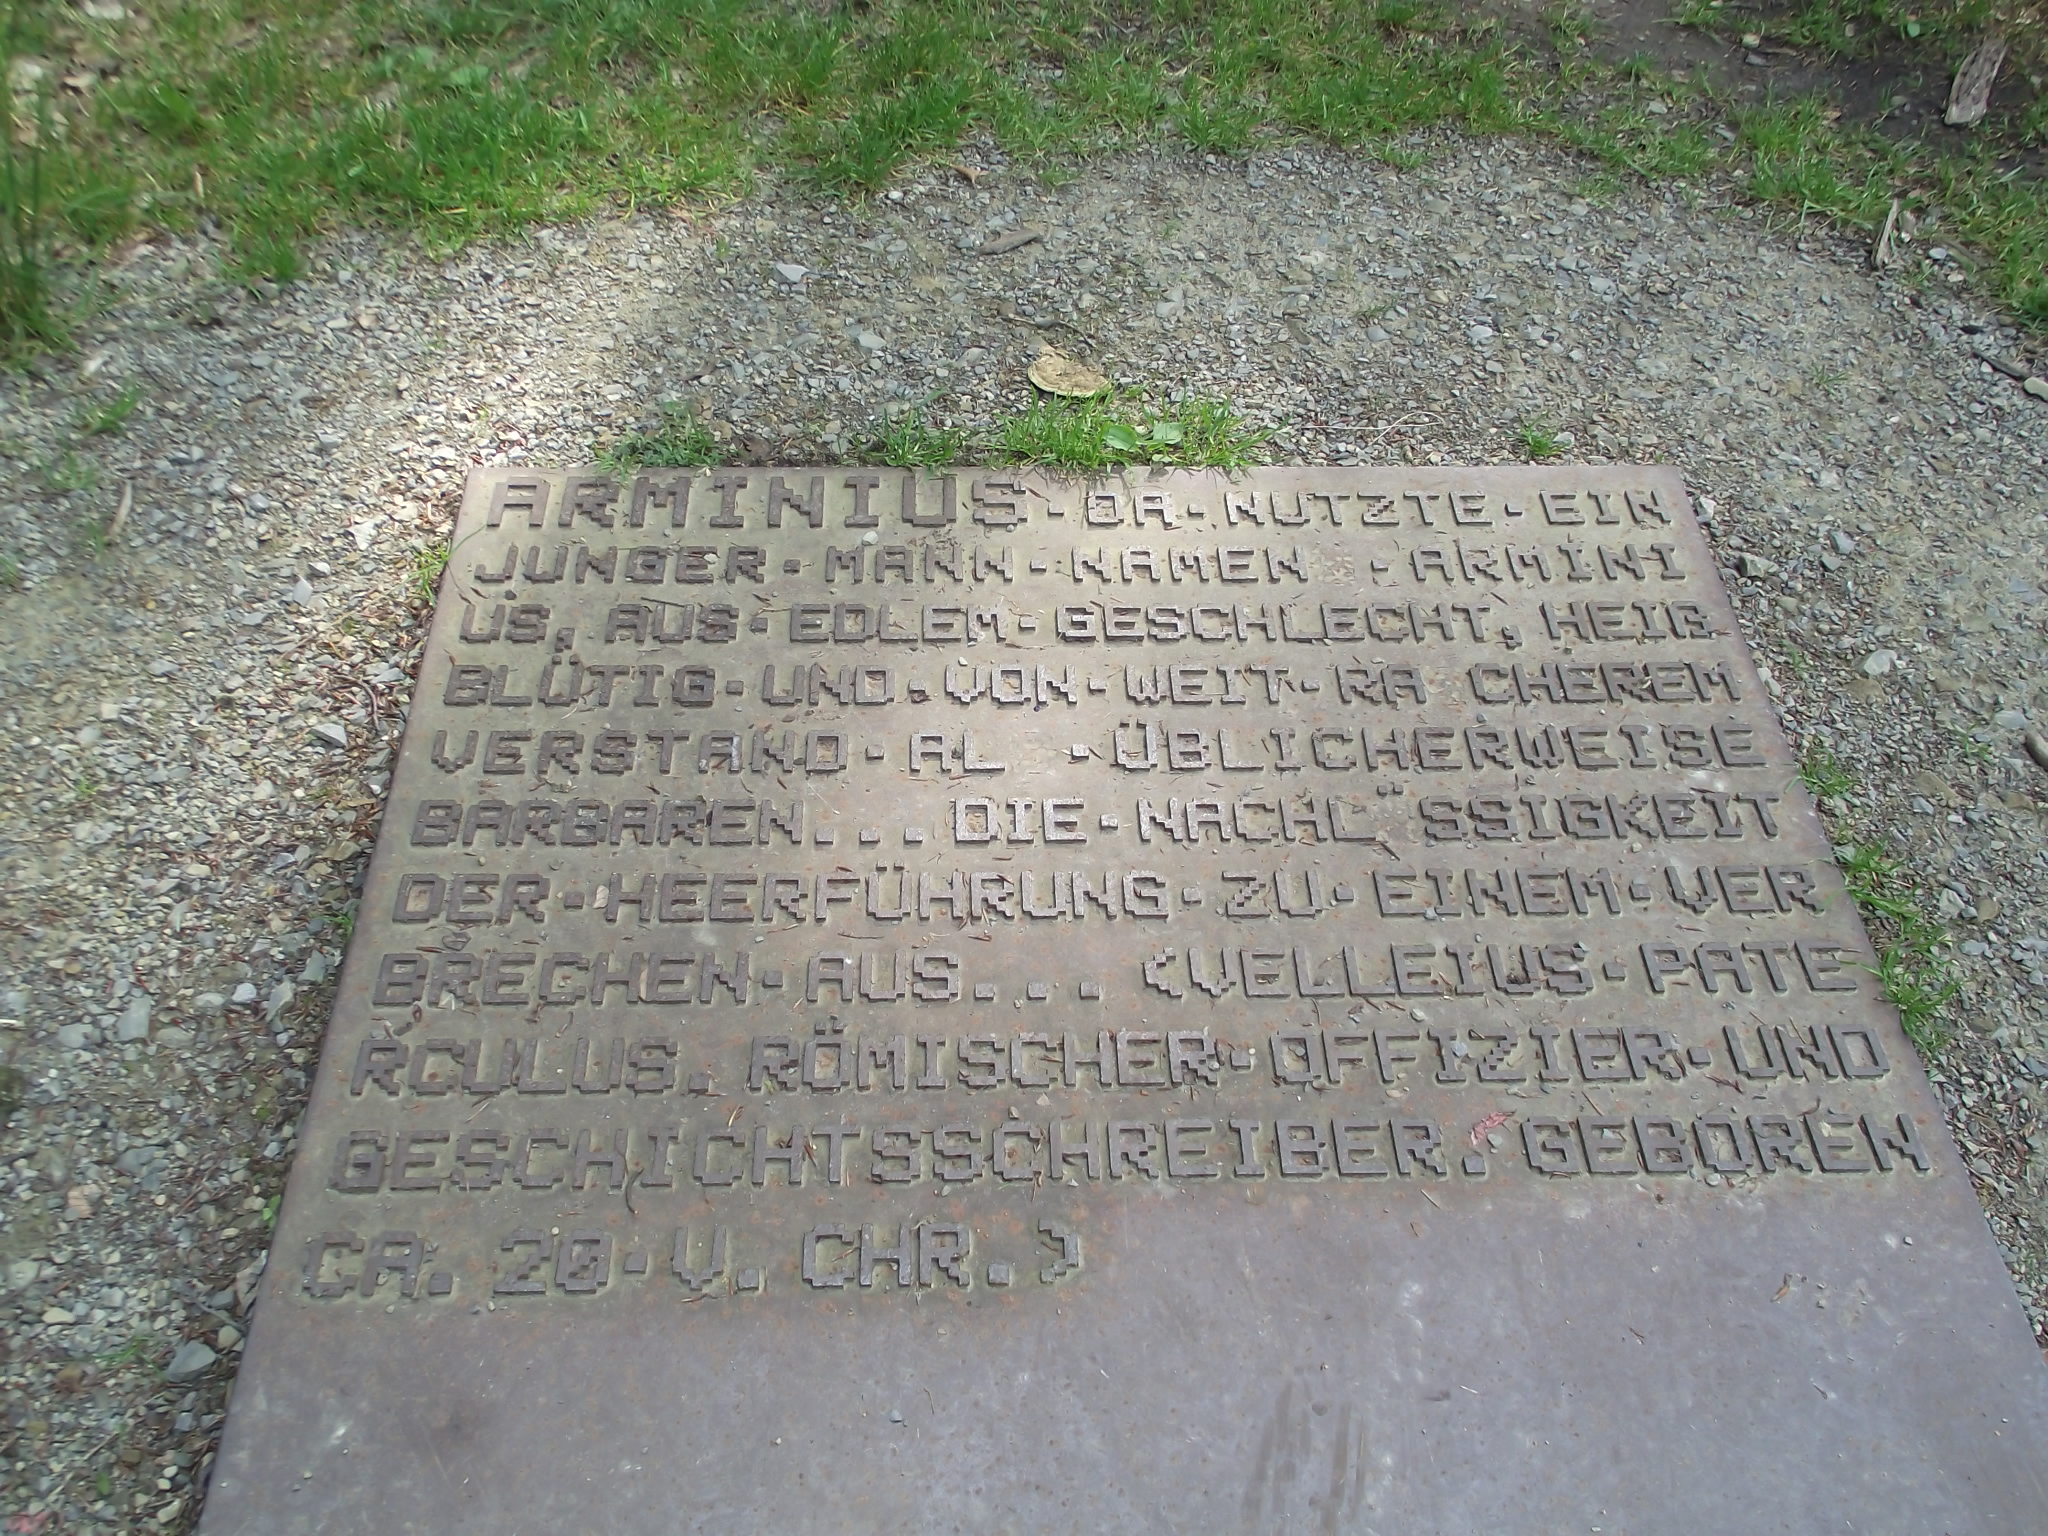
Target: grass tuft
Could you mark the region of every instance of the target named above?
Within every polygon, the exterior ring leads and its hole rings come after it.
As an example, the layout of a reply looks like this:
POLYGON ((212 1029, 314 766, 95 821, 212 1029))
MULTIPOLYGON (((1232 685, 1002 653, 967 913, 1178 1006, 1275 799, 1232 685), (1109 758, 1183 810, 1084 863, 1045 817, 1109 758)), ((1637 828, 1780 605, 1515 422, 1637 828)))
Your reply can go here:
POLYGON ((622 476, 642 467, 705 467, 721 462, 720 444, 686 406, 672 402, 662 404, 660 423, 649 429, 632 431, 596 454, 599 464, 622 476))
POLYGON ((99 482, 99 470, 96 463, 68 448, 45 460, 39 467, 37 478, 45 492, 59 495, 97 489, 99 482))
POLYGON ((1800 758, 1799 776, 1817 801, 1841 800, 1856 788, 1855 780, 1833 749, 1824 742, 1816 739, 1809 741, 1800 758))
POLYGON ((1534 463, 1558 457, 1563 451, 1564 446, 1557 436, 1545 425, 1538 423, 1525 423, 1516 432, 1516 440, 1527 458, 1534 463))
POLYGON ((406 592, 416 608, 431 609, 435 602, 440 582, 451 560, 452 546, 444 539, 415 550, 411 557, 406 576, 406 592))
POLYGON ((1836 849, 1847 887, 1874 933, 1878 960, 1875 971, 1883 996, 1899 1010, 1903 1029, 1925 1056, 1932 1056, 1946 1044, 1952 1033, 1943 1014, 1960 989, 1947 950, 1947 931, 1928 915, 1901 862, 1868 845, 1852 844, 1836 849))
MULTIPOLYGON (((1877 955, 1876 974, 1882 995, 1899 1010, 1904 1030, 1924 1056, 1933 1056, 1951 1037, 1943 1012, 1959 991, 1948 952, 1946 929, 1927 911, 1903 864, 1874 846, 1850 841, 1834 849, 1846 886, 1872 933, 1877 955)), ((1854 776, 1827 742, 1811 739, 1800 756, 1799 777, 1817 801, 1835 809, 1856 787, 1854 776)))
POLYGON ((82 402, 74 419, 76 430, 85 436, 108 434, 120 431, 139 404, 142 397, 140 386, 130 384, 108 399, 98 402, 82 402))
POLYGON ((1179 400, 1157 415, 1134 408, 1137 402, 1114 394, 1089 400, 1040 399, 999 427, 993 448, 1002 462, 1087 471, 1142 465, 1236 469, 1252 464, 1273 433, 1256 427, 1226 402, 1204 399, 1179 400))
POLYGON ((926 422, 921 411, 909 411, 886 431, 876 444, 875 457, 884 464, 900 467, 939 467, 963 462, 968 456, 968 435, 961 430, 933 426, 926 422))

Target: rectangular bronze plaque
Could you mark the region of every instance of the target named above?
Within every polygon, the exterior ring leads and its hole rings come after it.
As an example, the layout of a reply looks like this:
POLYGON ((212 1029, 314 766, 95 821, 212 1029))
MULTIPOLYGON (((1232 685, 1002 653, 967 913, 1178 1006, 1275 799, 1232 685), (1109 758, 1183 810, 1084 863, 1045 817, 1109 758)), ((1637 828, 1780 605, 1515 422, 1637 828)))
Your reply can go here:
POLYGON ((1086 482, 1017 471, 482 472, 472 478, 202 1529, 229 1533, 767 1531, 2018 1531, 2048 1508, 2043 1366, 1918 1062, 1873 981, 1871 953, 1675 474, 1618 467, 1136 473, 1086 482))

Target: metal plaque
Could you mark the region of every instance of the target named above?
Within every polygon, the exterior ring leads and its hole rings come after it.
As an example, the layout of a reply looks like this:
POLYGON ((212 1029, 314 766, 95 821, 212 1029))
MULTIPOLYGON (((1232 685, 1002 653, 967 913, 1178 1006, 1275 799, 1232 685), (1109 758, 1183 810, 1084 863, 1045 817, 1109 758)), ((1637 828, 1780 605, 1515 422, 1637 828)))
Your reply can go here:
POLYGON ((472 475, 202 1528, 206 1534, 699 1531, 2018 1531, 2048 1507, 2042 1362, 1752 664, 1678 478, 1659 468, 1285 469, 1067 479, 1015 470, 838 469, 472 475))

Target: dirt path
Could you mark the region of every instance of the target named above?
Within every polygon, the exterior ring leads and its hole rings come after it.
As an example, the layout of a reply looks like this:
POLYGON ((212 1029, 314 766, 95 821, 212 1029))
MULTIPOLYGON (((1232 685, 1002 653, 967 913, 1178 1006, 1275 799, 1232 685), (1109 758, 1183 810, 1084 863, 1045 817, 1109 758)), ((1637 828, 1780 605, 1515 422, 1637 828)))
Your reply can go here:
POLYGON ((1838 836, 1904 857, 1960 941, 1959 1035, 1935 1070, 2036 1326, 2048 1325, 2048 1251, 2034 1099, 2048 1089, 2048 777, 2022 743, 2048 720, 2043 552, 2048 542, 2048 407, 1977 357, 2021 354, 1922 239, 1891 277, 1826 233, 1637 188, 1609 205, 1578 198, 1586 167, 1543 149, 1418 139, 1419 170, 1304 149, 1222 164, 1195 157, 1114 161, 1053 192, 984 159, 977 181, 940 171, 856 212, 769 193, 709 218, 637 218, 539 234, 442 265, 364 237, 335 243, 314 278, 278 297, 241 295, 209 280, 206 250, 160 239, 119 270, 125 297, 75 361, 9 388, 0 414, 6 554, 22 585, 0 598, 1 1060, 0 1207, 0 1514, 18 1531, 181 1529, 195 1507, 278 1186, 417 657, 411 565, 444 531, 465 469, 483 462, 575 463, 668 398, 696 401, 741 456, 800 462, 855 454, 878 422, 926 400, 933 420, 980 431, 1027 403, 1022 371, 1047 339, 1147 391, 1217 394, 1279 429, 1272 456, 1316 463, 1511 460, 1524 424, 1569 434, 1568 457, 1675 461, 1705 499, 1741 616, 1795 736, 1829 742, 1854 782, 1831 806, 1838 836), (143 399, 124 434, 77 441, 77 412, 132 383, 143 399), (994 232, 1031 226, 1043 237, 998 257, 966 254, 994 232), (128 485, 133 502, 108 550, 91 551, 128 485))

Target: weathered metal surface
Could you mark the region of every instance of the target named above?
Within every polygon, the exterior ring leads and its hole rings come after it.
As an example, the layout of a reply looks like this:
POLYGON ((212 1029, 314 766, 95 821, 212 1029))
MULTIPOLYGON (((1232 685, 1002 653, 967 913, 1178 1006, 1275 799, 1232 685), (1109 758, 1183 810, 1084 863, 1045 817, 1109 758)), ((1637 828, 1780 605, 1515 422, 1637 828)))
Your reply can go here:
POLYGON ((1015 472, 855 471, 473 476, 202 1529, 208 1534, 691 1530, 1468 1530, 2015 1531, 2044 1508, 2043 1367, 1914 1055, 1866 970, 1871 954, 1674 475, 1623 468, 1139 474, 1082 484, 1015 472))

